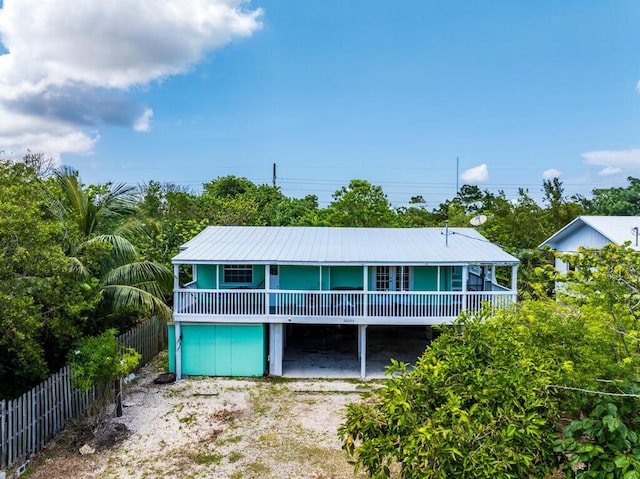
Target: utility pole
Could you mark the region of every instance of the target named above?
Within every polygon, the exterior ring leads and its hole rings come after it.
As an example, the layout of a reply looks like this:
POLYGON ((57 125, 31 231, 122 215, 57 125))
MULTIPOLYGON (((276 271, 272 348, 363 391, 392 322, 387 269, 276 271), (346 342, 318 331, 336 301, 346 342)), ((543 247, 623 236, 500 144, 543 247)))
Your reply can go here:
POLYGON ((273 185, 275 188, 276 184, 277 175, 276 172, 276 163, 273 163, 272 180, 273 185))
POLYGON ((458 195, 459 191, 459 157, 456 157, 456 196, 458 195))

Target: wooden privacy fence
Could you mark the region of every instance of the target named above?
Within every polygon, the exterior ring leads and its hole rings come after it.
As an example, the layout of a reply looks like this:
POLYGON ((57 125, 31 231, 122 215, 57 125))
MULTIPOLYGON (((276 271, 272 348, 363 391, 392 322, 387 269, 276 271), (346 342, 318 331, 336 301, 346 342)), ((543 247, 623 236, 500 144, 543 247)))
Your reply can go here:
MULTIPOLYGON (((16 399, 0 402, 0 471, 14 466, 28 458, 29 455, 38 451, 63 428, 68 421, 81 415, 87 410, 94 397, 94 391, 80 391, 72 386, 70 366, 65 366, 40 384, 16 399)), ((129 347, 135 348, 142 356, 140 368, 167 346, 167 332, 166 323, 161 319, 154 317, 118 337, 119 342, 129 347)))
POLYGON ((167 346, 167 327, 166 322, 156 317, 147 320, 136 327, 124 333, 118 337, 118 341, 127 346, 134 348, 143 356, 138 366, 139 369, 146 364, 167 346))

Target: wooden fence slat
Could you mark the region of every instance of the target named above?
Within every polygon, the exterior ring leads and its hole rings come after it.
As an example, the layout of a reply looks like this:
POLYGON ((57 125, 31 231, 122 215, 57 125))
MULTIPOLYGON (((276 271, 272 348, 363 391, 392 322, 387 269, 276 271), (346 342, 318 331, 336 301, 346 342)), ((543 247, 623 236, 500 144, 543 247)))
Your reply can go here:
POLYGON ((6 401, 2 400, 0 403, 0 470, 4 469, 7 463, 6 458, 7 451, 6 450, 7 437, 6 432, 6 401))
POLYGON ((13 464, 13 442, 14 437, 13 424, 14 424, 13 413, 15 409, 13 406, 14 399, 8 402, 8 419, 7 426, 8 430, 7 439, 7 459, 8 465, 13 464))
MULTIPOLYGON (((90 391, 79 391, 71 385, 71 371, 69 366, 65 366, 17 399, 0 401, 0 470, 13 467, 18 461, 26 459, 29 454, 37 452, 43 448, 47 442, 63 429, 69 420, 85 413, 96 396, 95 385, 90 391)), ((154 317, 119 336, 118 341, 127 346, 135 348, 143 357, 137 369, 139 369, 159 353, 167 344, 167 329, 164 321, 154 317)))

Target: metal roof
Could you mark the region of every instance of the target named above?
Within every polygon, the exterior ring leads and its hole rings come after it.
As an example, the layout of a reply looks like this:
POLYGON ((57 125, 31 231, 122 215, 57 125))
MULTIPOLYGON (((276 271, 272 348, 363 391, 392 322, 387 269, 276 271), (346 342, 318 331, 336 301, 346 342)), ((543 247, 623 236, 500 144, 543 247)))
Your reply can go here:
POLYGON ((631 241, 631 247, 639 251, 640 249, 637 244, 638 235, 640 234, 640 230, 634 230, 640 227, 640 217, 636 216, 579 216, 553 235, 540 245, 542 247, 549 245, 556 250, 560 243, 586 226, 591 228, 611 242, 620 245, 628 241, 631 241))
POLYGON ((444 265, 465 264, 518 264, 518 260, 487 240, 473 228, 449 228, 447 237, 445 228, 369 228, 210 226, 182 246, 179 253, 171 260, 175 264, 239 264, 325 264, 329 265, 352 264, 382 264, 403 265, 440 264, 444 265))

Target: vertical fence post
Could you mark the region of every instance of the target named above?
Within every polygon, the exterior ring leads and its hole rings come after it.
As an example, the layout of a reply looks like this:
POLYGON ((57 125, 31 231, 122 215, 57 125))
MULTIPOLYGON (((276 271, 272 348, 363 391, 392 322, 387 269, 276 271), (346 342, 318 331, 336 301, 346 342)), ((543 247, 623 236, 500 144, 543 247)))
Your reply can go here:
POLYGON ((4 469, 7 464, 7 459, 6 457, 7 453, 6 446, 7 442, 6 425, 6 401, 2 400, 0 403, 0 470, 4 469))

